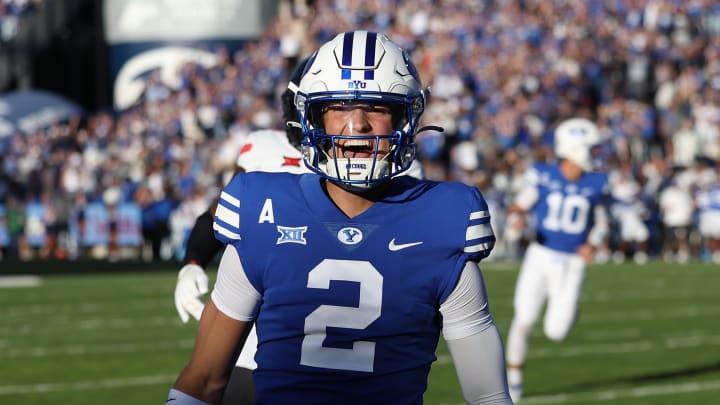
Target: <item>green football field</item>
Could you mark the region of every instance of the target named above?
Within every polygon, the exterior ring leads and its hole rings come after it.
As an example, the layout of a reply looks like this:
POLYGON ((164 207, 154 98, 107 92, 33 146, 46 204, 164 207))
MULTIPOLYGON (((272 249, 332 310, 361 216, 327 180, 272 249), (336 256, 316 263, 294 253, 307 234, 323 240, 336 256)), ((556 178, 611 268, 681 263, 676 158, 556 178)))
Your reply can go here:
MULTIPOLYGON (((181 324, 176 314, 172 297, 177 269, 159 269, 152 272, 140 272, 43 276, 35 286, 8 287, 28 280, 2 280, 0 290, 0 405, 92 404, 162 404, 175 377, 190 355, 197 323, 181 324)), ((545 339, 538 324, 532 337, 525 376, 525 404, 717 404, 720 393, 720 267, 707 264, 671 265, 652 263, 642 267, 627 265, 592 266, 588 271, 579 320, 571 336, 559 345, 545 339)), ((518 263, 483 263, 494 316, 502 334, 506 334, 512 312, 512 294, 518 263)), ((463 404, 450 358, 441 343, 425 397, 425 404, 463 404)))

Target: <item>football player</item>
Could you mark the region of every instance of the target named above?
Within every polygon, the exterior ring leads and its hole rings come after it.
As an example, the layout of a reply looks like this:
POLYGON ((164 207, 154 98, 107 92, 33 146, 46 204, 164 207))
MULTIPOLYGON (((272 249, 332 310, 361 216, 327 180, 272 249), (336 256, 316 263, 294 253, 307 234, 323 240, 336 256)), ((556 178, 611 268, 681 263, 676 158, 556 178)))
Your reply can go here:
MULTIPOLYGON (((288 87, 281 97, 283 112, 283 118, 286 123, 286 131, 265 129, 250 133, 241 147, 237 160, 235 173, 259 171, 273 172, 306 173, 310 172, 303 163, 300 148, 302 133, 298 123, 297 112, 294 105, 295 93, 307 60, 303 59, 295 68, 291 75, 288 87)), ((191 316, 199 321, 205 303, 201 299, 208 291, 209 280, 204 269, 222 249, 223 245, 214 235, 212 228, 212 220, 219 198, 219 196, 203 214, 198 217, 189 235, 182 267, 179 273, 174 294, 176 309, 182 322, 187 323, 191 316)), ((242 405, 252 403, 252 397, 246 394, 252 391, 252 372, 256 367, 254 357, 257 341, 254 327, 248 337, 245 345, 240 353, 223 401, 224 404, 242 405)), ((424 179, 424 169, 418 161, 414 160, 410 168, 402 174, 424 179)))
MULTIPOLYGON (((236 164, 236 173, 259 171, 273 172, 306 173, 310 172, 303 163, 299 149, 302 136, 301 130, 293 123, 297 122, 297 115, 294 105, 294 97, 306 60, 302 60, 296 67, 291 75, 288 87, 281 97, 283 112, 283 119, 287 122, 286 131, 272 130, 261 130, 250 133, 241 147, 236 164)), ((191 316, 199 321, 204 305, 201 299, 208 291, 208 278, 204 270, 211 261, 222 249, 224 245, 215 238, 212 228, 212 220, 219 198, 210 205, 206 212, 199 216, 188 238, 184 264, 179 273, 174 295, 176 308, 183 323, 187 323, 191 316)), ((257 339, 253 327, 239 355, 222 403, 237 405, 252 404, 254 391, 251 372, 257 367, 254 358, 257 339)))
POLYGON ((569 333, 575 321, 586 265, 592 262, 595 247, 599 246, 607 235, 608 223, 606 206, 608 201, 607 173, 593 171, 596 148, 601 147, 601 136, 595 124, 585 118, 573 118, 562 122, 556 129, 554 151, 559 162, 549 164, 534 164, 526 175, 526 186, 518 192, 508 211, 512 225, 522 229, 525 221, 524 214, 532 211, 535 217, 536 239, 527 248, 517 280, 514 296, 514 314, 507 338, 508 383, 513 401, 518 402, 522 395, 522 370, 528 350, 528 339, 546 300, 547 304, 544 319, 544 333, 552 341, 562 341, 569 333))
POLYGON ((364 31, 341 33, 311 56, 295 98, 303 133, 303 160, 315 174, 246 173, 235 176, 222 193, 214 221, 216 236, 227 245, 221 260, 216 283, 201 318, 193 357, 179 376, 167 399, 176 405, 219 403, 237 348, 242 345, 252 324, 256 324, 258 341, 254 377, 257 403, 421 404, 441 331, 455 364, 464 398, 470 403, 510 404, 506 381, 502 341, 490 313, 479 261, 489 255, 495 241, 487 205, 478 189, 458 183, 433 182, 398 175, 408 170, 415 157, 415 137, 426 99, 417 71, 406 53, 383 34, 364 31))

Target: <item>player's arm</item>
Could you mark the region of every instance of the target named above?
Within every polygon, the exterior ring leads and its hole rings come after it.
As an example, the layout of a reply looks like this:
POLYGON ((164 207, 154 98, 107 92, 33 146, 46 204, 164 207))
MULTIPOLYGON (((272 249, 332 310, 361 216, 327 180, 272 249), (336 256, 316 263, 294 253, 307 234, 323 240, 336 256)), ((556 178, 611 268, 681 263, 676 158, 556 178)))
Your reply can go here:
MULTIPOLYGON (((223 249, 223 244, 215 238, 213 228, 213 217, 219 201, 219 196, 210 205, 206 211, 197 218, 188 238, 184 260, 184 264, 179 273, 174 294, 176 310, 182 322, 187 323, 191 316, 199 321, 204 305, 200 298, 207 293, 209 280, 204 270, 210 262, 223 249)), ((233 176, 244 171, 241 167, 237 167, 233 176)))
POLYGON ((588 235, 587 242, 579 247, 577 253, 582 257, 586 264, 592 263, 595 251, 604 243, 608 236, 610 227, 607 206, 604 204, 598 204, 593 208, 594 224, 588 235))
POLYGON ((243 346, 252 325, 252 321, 256 314, 260 295, 252 286, 245 275, 236 249, 232 246, 227 246, 220 263, 218 273, 218 280, 200 320, 195 346, 191 360, 181 372, 168 396, 168 400, 172 405, 199 404, 206 402, 212 404, 219 404, 237 356, 238 348, 243 346))
POLYGON ((482 273, 475 262, 467 262, 456 287, 441 306, 440 311, 443 316, 443 335, 454 363, 465 401, 469 404, 512 404, 509 394, 506 377, 504 351, 501 337, 490 312, 482 273))
MULTIPOLYGON (((174 391, 178 391, 198 400, 213 404, 219 404, 235 361, 236 349, 244 343, 245 335, 251 324, 233 319, 219 311, 211 298, 205 307, 199 325, 193 354, 189 363, 181 372, 173 387, 174 391)), ((176 392, 171 391, 168 397, 168 402, 171 398, 179 402, 184 397, 176 392)), ((172 402, 172 405, 179 403, 172 402)), ((183 404, 182 400, 179 404, 183 404)))
POLYGON ((511 240, 515 240, 519 239, 523 231, 526 226, 525 215, 529 212, 539 199, 539 191, 534 181, 527 179, 532 175, 526 175, 525 185, 521 189, 516 195, 513 201, 506 211, 506 221, 508 226, 505 232, 505 237, 511 240))

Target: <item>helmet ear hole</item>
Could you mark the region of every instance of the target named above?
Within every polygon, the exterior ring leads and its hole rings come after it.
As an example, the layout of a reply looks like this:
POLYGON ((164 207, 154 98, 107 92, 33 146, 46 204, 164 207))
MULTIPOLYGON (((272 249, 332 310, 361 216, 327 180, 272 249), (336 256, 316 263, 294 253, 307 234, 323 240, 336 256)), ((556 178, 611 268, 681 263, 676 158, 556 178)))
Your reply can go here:
POLYGON ((397 159, 396 159, 401 169, 407 169, 415 158, 417 149, 415 143, 411 144, 401 145, 396 151, 397 159))

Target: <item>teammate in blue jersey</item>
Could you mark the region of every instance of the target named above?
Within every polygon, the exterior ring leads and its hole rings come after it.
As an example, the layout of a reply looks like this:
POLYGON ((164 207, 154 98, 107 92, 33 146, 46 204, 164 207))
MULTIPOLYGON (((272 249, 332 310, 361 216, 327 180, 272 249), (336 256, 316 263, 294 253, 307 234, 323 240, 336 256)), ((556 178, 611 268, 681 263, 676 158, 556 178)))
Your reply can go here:
POLYGON ((253 323, 257 326, 258 345, 254 375, 256 404, 421 404, 441 331, 453 358, 464 398, 472 404, 510 404, 504 367, 503 345, 491 314, 478 262, 489 254, 495 241, 487 205, 477 189, 458 183, 440 183, 396 175, 408 170, 415 157, 415 137, 426 99, 417 72, 405 52, 383 34, 356 31, 343 33, 321 47, 308 62, 295 99, 303 132, 303 159, 316 174, 246 173, 237 175, 223 191, 213 222, 217 238, 227 244, 219 268, 217 280, 201 318, 193 357, 180 374, 167 399, 175 405, 219 403, 236 353, 253 323))
POLYGON ((544 318, 544 333, 552 341, 562 341, 569 333, 574 324, 586 267, 593 259, 595 247, 599 246, 606 236, 608 227, 606 206, 608 201, 607 173, 594 172, 595 150, 601 147, 601 138, 598 128, 589 120, 582 118, 573 118, 562 122, 555 130, 555 155, 559 160, 557 164, 535 164, 526 175, 526 186, 520 191, 508 211, 510 226, 523 227, 525 222, 523 214, 531 212, 534 216, 536 238, 526 250, 517 281, 514 297, 514 313, 507 339, 508 382, 513 401, 517 403, 522 395, 522 370, 528 350, 528 339, 546 301, 547 305, 544 318))

